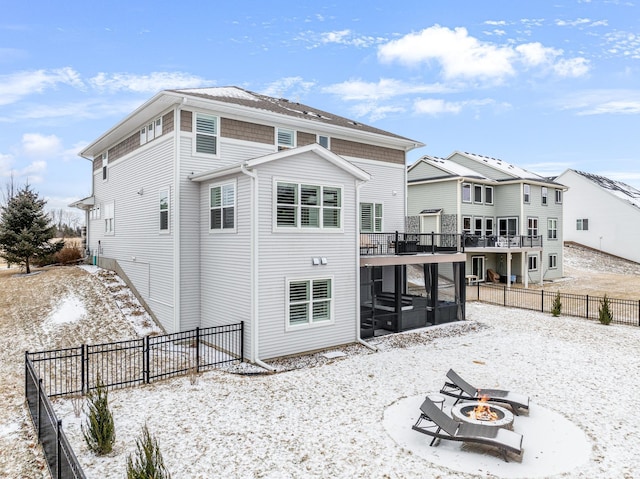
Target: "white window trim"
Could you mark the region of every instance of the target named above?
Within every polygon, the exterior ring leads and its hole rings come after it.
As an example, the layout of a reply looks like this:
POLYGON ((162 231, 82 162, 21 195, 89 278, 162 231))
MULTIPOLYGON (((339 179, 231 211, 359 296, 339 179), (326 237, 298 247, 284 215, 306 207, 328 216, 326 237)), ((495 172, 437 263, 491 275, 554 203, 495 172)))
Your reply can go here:
POLYGON ((484 199, 485 197, 485 203, 489 205, 493 205, 494 203, 494 190, 493 186, 485 186, 484 199), (486 200, 487 196, 487 191, 490 190, 491 192, 491 201, 488 201, 486 200))
POLYGON ((548 218, 547 233, 547 239, 553 241, 559 240, 558 239, 558 219, 556 218, 548 218), (555 222, 555 228, 551 228, 551 222, 555 222), (555 237, 551 237, 551 232, 555 230, 555 237))
POLYGON ((472 193, 472 184, 470 183, 462 183, 461 188, 461 199, 462 203, 472 203, 472 198, 473 200, 472 193), (464 195, 465 187, 468 187, 469 195, 469 199, 465 201, 464 195))
POLYGON ((379 233, 384 231, 384 207, 383 203, 369 202, 360 202, 359 212, 360 230, 361 233, 379 233), (362 226, 363 218, 362 213, 362 209, 363 205, 370 205, 372 214, 371 220, 372 228, 371 230, 364 229, 362 226), (376 214, 377 206, 379 206, 381 211, 381 216, 378 217, 376 214), (376 221, 379 217, 379 221, 380 227, 376 229, 376 221))
POLYGON ((556 189, 555 192, 555 203, 558 204, 562 204, 562 198, 563 194, 562 190, 558 189, 556 189))
POLYGON ((541 190, 541 203, 543 206, 547 206, 548 204, 548 188, 546 187, 542 187, 541 190))
POLYGON ((296 130, 289 128, 285 128, 277 127, 275 130, 275 142, 278 149, 288 149, 296 147, 297 139, 297 134, 296 130), (280 136, 280 132, 286 132, 291 134, 291 144, 286 144, 279 141, 280 136))
POLYGON ((540 230, 539 227, 540 227, 539 222, 539 218, 537 217, 527 217, 527 236, 534 237, 540 236, 539 235, 540 230), (530 227, 530 222, 534 222, 535 224, 535 228, 534 228, 530 227), (535 234, 531 234, 530 231, 533 229, 535 229, 535 234))
POLYGON ((140 144, 141 146, 161 136, 162 134, 162 116, 155 118, 148 123, 143 126, 139 131, 140 144))
POLYGON ((273 215, 272 232, 281 232, 291 233, 295 232, 304 233, 344 233, 344 186, 335 184, 327 184, 310 181, 308 182, 278 178, 273 179, 272 209, 273 215), (303 227, 300 220, 301 208, 298 200, 296 211, 296 226, 278 226, 277 209, 278 205, 277 190, 278 183, 287 183, 297 185, 298 189, 303 185, 315 186, 320 187, 322 191, 326 188, 335 188, 340 190, 340 214, 339 218, 340 224, 340 228, 323 227, 323 205, 319 206, 321 212, 319 222, 319 227, 303 227))
POLYGON ((192 132, 193 136, 192 147, 192 154, 194 157, 213 158, 220 158, 220 117, 209 113, 194 111, 192 119, 192 132), (216 153, 214 154, 206 153, 197 151, 197 138, 198 134, 208 136, 215 137, 216 141, 216 153), (203 132, 198 133, 197 128, 197 117, 200 115, 215 118, 216 123, 215 134, 211 134, 203 132))
MULTIPOLYGON (((297 277, 293 278, 287 277, 285 279, 285 294, 286 316, 285 331, 289 332, 309 329, 313 329, 326 326, 330 326, 335 324, 335 314, 334 310, 335 300, 335 278, 331 275, 322 275, 324 276, 310 277, 297 277), (292 325, 290 323, 290 284, 294 282, 309 282, 311 287, 313 281, 322 281, 324 280, 329 280, 330 282, 329 300, 330 304, 329 311, 330 319, 325 321, 313 322, 310 317, 308 322, 304 324, 292 325)), ((308 301, 313 305, 313 298, 308 301)), ((310 315, 312 312, 311 308, 310 315)))
POLYGON ((163 195, 163 192, 166 192, 167 198, 167 229, 161 229, 162 220, 161 222, 162 210, 159 203, 158 218, 158 230, 160 234, 171 234, 171 194, 169 186, 164 188, 160 188, 158 192, 158 200, 160 201, 163 195))
POLYGON ((115 202, 111 201, 103 205, 103 216, 104 234, 110 236, 115 235, 115 202))
POLYGON ((538 254, 530 254, 528 257, 528 263, 527 268, 528 266, 528 271, 538 271, 539 265, 539 259, 538 254))
POLYGON ((476 204, 483 204, 484 198, 484 193, 482 185, 475 184, 474 183, 472 187, 473 193, 473 203, 476 204), (479 191, 480 193, 480 199, 476 201, 476 192, 479 191))
MULTIPOLYGON (((232 181, 228 181, 216 183, 209 185, 207 203, 208 201, 208 207, 207 209, 208 215, 209 233, 216 234, 224 234, 237 233, 237 217, 238 213, 237 202, 237 179, 232 181), (233 200, 234 216, 233 214, 234 224, 233 228, 212 228, 211 219, 211 190, 218 187, 222 190, 224 187, 229 185, 233 186, 233 200)), ((223 223, 223 214, 221 217, 221 226, 223 223)), ((221 211, 225 206, 221 206, 221 211)))
POLYGON ((552 253, 550 254, 549 255, 549 266, 548 264, 549 269, 557 269, 558 267, 557 262, 558 264, 558 254, 556 253, 552 253), (554 263, 553 265, 551 264, 552 262, 554 263), (553 258, 553 262, 552 259, 552 257, 553 258))
POLYGON ((527 184, 523 184, 523 203, 528 204, 530 204, 531 200, 531 185, 527 184))
POLYGON ((473 218, 470 216, 462 216, 462 218, 461 229, 463 233, 472 234, 473 228, 473 218), (465 229, 465 219, 469 219, 469 228, 465 229))
POLYGON ((327 145, 325 148, 330 150, 331 146, 331 137, 327 135, 322 135, 318 134, 316 137, 316 142, 320 145, 322 146, 320 142, 320 138, 322 137, 327 139, 327 145))
POLYGON ((102 166, 101 171, 102 181, 107 183, 109 175, 108 160, 108 152, 106 152, 101 155, 102 157, 102 166))

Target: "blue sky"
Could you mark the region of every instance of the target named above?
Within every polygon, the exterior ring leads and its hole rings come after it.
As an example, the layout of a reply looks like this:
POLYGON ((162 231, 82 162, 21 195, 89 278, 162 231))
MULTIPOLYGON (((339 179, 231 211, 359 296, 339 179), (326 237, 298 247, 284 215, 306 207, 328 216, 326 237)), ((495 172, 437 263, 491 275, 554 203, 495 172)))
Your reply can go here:
POLYGON ((20 186, 28 180, 53 209, 90 194, 90 164, 76 153, 161 89, 235 85, 257 92, 295 100, 423 142, 426 146, 409 154, 410 163, 423 154, 446 156, 456 150, 496 157, 544 175, 555 175, 569 168, 600 174, 640 187, 640 7, 626 0, 452 1, 243 1, 225 2, 179 1, 25 1, 0 0, 0 185, 3 191, 11 173, 20 186))

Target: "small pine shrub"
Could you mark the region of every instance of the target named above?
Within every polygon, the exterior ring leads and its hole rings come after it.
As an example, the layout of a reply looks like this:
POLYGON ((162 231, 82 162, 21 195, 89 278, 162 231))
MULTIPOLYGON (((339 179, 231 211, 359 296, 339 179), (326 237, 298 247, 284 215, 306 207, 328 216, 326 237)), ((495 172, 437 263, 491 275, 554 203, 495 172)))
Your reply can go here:
POLYGON ((600 301, 599 314, 599 320, 601 324, 605 325, 609 325, 613 318, 612 311, 611 313, 609 299, 605 292, 604 298, 600 301))
POLYGON ((108 395, 106 387, 103 386, 102 382, 98 378, 97 388, 88 394, 88 410, 86 428, 83 424, 81 427, 84 438, 90 450, 98 455, 104 455, 108 454, 112 451, 115 440, 115 429, 113 417, 108 405, 108 395))
POLYGON ((560 292, 557 292, 553 302, 551 312, 554 317, 556 317, 560 316, 562 308, 562 305, 560 296, 560 292))
POLYGON ((82 252, 80 247, 72 244, 68 245, 66 244, 60 251, 55 254, 55 263, 66 264, 71 263, 80 260, 83 256, 82 252))
POLYGON ((157 440, 151 435, 146 424, 143 427, 141 437, 136 441, 137 453, 134 459, 130 454, 127 459, 127 479, 170 479, 170 473, 166 470, 157 440))

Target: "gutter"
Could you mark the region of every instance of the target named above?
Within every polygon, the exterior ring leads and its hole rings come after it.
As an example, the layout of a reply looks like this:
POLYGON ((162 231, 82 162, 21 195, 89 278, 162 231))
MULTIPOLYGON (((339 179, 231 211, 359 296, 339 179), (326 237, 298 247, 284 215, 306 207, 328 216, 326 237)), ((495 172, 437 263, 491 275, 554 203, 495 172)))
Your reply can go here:
POLYGON ((251 223, 251 243, 250 247, 251 269, 250 276, 251 296, 251 360, 259 366, 271 372, 275 372, 275 368, 268 365, 259 359, 259 315, 258 298, 259 294, 258 259, 259 220, 258 181, 258 177, 257 172, 247 169, 246 164, 241 164, 239 171, 251 178, 251 197, 250 201, 252 206, 251 223))
MULTIPOLYGON (((366 181, 355 180, 356 186, 356 196, 355 200, 356 205, 355 212, 356 219, 355 223, 357 226, 356 230, 357 234, 357 240, 355 246, 355 257, 357 258, 356 265, 356 285, 358 285, 358 293, 360 293, 360 250, 359 246, 360 240, 359 214, 360 194, 360 189, 366 181)), ((375 352, 378 352, 378 348, 361 339, 360 332, 361 315, 360 308, 360 294, 356 298, 356 342, 367 347, 375 352)))

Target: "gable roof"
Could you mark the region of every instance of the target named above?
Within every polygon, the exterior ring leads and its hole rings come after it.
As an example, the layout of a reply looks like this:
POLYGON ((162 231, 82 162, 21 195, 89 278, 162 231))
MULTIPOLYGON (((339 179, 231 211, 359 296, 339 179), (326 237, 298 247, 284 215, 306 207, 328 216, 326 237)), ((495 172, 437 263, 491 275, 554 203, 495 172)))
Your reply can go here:
POLYGON ((457 154, 462 155, 480 164, 483 164, 492 168, 514 179, 530 180, 544 182, 549 182, 548 179, 522 168, 500 159, 472 153, 456 151, 447 157, 450 158, 457 154))
MULTIPOLYGON (((421 162, 428 164, 442 171, 448 176, 470 178, 486 180, 490 181, 490 179, 478 172, 450 160, 428 155, 425 155, 409 166, 409 170, 413 169, 418 164, 421 162)), ((417 179, 411 181, 422 181, 417 179)))
POLYGON ((263 164, 269 163, 274 161, 299 155, 308 152, 312 152, 341 169, 349 173, 357 179, 363 181, 367 181, 371 178, 370 174, 338 155, 315 143, 301 147, 284 150, 259 157, 254 158, 221 168, 215 169, 194 175, 189 176, 189 179, 196 182, 201 182, 253 169, 263 164))
POLYGON ((620 181, 612 180, 603 176, 571 169, 567 171, 572 171, 579 175, 580 175, 600 188, 627 202, 640 209, 640 190, 633 187, 620 181))
POLYGON ((290 124, 294 128, 302 122, 316 123, 315 130, 326 131, 329 136, 333 135, 356 139, 374 144, 382 144, 406 151, 423 146, 423 143, 299 103, 280 98, 270 97, 232 86, 207 88, 163 90, 154 96, 80 152, 81 157, 92 159, 142 126, 150 119, 177 105, 189 105, 200 108, 217 110, 223 113, 252 117, 267 122, 272 122, 279 116, 282 124, 290 124))

